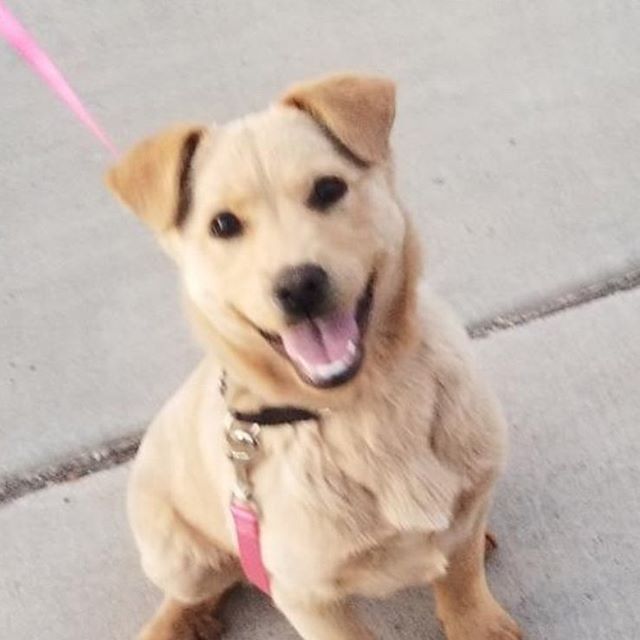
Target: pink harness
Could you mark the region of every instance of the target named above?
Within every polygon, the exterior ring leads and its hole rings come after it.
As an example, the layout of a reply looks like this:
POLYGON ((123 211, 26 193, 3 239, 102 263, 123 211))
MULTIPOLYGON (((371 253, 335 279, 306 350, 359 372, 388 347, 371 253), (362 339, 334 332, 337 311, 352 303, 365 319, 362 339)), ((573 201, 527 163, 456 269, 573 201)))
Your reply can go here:
POLYGON ((263 562, 260 538, 260 523, 256 512, 250 504, 241 502, 233 499, 231 503, 231 511, 234 521, 241 564, 245 574, 249 581, 265 593, 271 595, 269 576, 263 562))
MULTIPOLYGON (((251 464, 259 453, 261 430, 263 426, 273 426, 320 419, 318 415, 305 409, 284 406, 286 407, 268 407, 250 414, 229 410, 225 422, 225 431, 229 458, 233 464, 236 478, 236 482, 230 507, 235 529, 241 565, 249 581, 265 593, 271 595, 270 578, 263 561, 260 532, 259 509, 254 500, 253 489, 249 473, 251 464)), ((223 397, 226 391, 226 382, 223 375, 220 387, 223 397)))

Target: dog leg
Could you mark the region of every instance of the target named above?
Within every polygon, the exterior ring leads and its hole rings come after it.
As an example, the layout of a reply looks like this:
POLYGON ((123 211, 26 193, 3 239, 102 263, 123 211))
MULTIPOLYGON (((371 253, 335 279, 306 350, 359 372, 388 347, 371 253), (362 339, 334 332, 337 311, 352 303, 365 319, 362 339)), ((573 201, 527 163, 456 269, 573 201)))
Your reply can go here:
POLYGON ((155 616, 138 636, 138 640, 213 640, 220 637, 221 627, 215 615, 224 594, 243 578, 238 561, 206 538, 192 526, 168 503, 159 499, 154 495, 135 493, 131 496, 138 500, 138 506, 144 505, 146 509, 138 509, 132 521, 146 574, 165 594, 165 600, 155 616), (142 517, 150 513, 154 517, 142 517))
POLYGON ((486 542, 484 522, 475 531, 472 537, 455 550, 449 560, 450 564, 446 575, 438 580, 434 584, 438 616, 442 623, 448 640, 520 640, 522 636, 518 626, 496 601, 490 591, 486 581, 484 565, 486 542))
POLYGON ((296 599, 290 599, 274 593, 274 599, 276 604, 299 634, 305 640, 375 640, 374 636, 361 624, 352 608, 347 603, 317 603, 301 602, 296 599))
MULTIPOLYGON (((165 600, 150 622, 146 625, 137 640, 217 640, 220 636, 222 627, 216 615, 221 607, 224 597, 242 578, 238 565, 231 564, 219 568, 214 572, 206 572, 203 568, 200 573, 195 573, 193 566, 179 581, 173 573, 173 588, 164 587, 166 595, 165 600), (187 578, 193 579, 194 574, 199 577, 189 584, 187 578)), ((196 563, 195 558, 189 558, 187 562, 196 563)))

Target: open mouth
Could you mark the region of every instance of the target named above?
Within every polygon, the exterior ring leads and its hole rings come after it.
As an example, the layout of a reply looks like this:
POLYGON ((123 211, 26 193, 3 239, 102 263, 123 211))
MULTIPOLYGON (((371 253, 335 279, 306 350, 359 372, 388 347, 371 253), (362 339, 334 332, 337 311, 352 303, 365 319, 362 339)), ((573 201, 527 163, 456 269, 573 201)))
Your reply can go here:
POLYGON ((358 372, 364 359, 364 342, 373 300, 375 279, 372 274, 364 291, 354 309, 336 311, 327 315, 305 319, 292 325, 279 335, 260 331, 264 338, 283 356, 289 360, 300 377, 310 385, 320 388, 336 387, 350 381, 358 372))

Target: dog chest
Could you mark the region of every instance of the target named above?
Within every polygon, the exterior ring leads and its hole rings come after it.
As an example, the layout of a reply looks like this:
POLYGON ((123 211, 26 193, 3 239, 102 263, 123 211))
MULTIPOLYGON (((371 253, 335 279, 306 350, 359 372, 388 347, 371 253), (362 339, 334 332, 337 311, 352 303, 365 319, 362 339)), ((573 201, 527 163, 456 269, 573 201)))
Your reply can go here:
POLYGON ((442 470, 428 467, 438 464, 419 452, 403 466, 391 464, 390 460, 378 460, 378 464, 365 460, 358 462, 341 449, 339 454, 328 446, 326 440, 316 439, 315 446, 309 446, 309 442, 296 442, 297 436, 292 436, 288 445, 283 445, 283 434, 278 435, 279 450, 271 450, 255 474, 256 494, 262 513, 262 541, 265 563, 275 582, 285 583, 289 589, 328 591, 381 596, 410 585, 423 583, 442 574, 447 563, 432 543, 432 532, 448 528, 457 483, 454 478, 447 477, 448 487, 442 480, 442 470), (437 478, 444 495, 451 495, 445 500, 436 499, 433 488, 428 487, 430 475, 437 478))

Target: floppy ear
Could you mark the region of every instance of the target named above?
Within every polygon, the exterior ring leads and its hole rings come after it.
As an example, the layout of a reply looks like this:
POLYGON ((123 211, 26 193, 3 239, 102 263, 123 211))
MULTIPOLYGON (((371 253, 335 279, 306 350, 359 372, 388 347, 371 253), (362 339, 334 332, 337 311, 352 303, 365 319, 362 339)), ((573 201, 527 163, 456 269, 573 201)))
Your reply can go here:
POLYGON ((389 156, 389 138, 395 115, 395 84, 390 80, 382 77, 350 74, 340 74, 293 86, 285 95, 282 100, 284 104, 290 105, 306 112, 341 143, 358 159, 364 164, 383 162, 389 156))
POLYGON ((178 125, 140 142, 124 155, 107 173, 106 182, 124 204, 128 206, 156 232, 162 232, 174 227, 180 227, 185 221, 190 209, 192 192, 191 179, 193 158, 200 142, 206 131, 202 125, 178 125))

